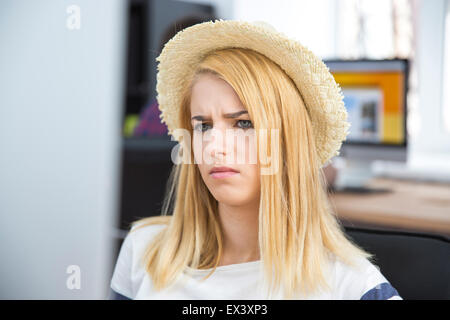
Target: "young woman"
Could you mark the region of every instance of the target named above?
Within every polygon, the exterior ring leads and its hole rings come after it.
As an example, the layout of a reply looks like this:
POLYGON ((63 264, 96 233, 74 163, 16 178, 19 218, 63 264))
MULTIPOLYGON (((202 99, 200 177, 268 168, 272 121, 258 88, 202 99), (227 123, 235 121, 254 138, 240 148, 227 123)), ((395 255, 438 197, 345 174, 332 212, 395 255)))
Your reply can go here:
POLYGON ((146 299, 402 299, 370 259, 370 255, 347 239, 328 202, 322 166, 337 154, 349 128, 340 90, 324 64, 306 48, 265 24, 221 20, 194 25, 180 32, 166 44, 158 60, 158 102, 170 134, 180 142, 181 150, 176 157, 161 216, 136 221, 123 243, 110 286, 118 298, 146 299))

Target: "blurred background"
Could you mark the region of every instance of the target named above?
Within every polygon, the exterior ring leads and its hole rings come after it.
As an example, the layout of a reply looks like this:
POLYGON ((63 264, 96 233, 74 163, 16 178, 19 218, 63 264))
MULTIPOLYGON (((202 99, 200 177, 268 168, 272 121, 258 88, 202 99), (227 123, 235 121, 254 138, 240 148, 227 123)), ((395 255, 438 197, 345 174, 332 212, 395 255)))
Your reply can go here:
MULTIPOLYGON (((450 0, 398 0, 147 0, 5 0, 0 3, 0 150, 0 291, 0 299, 106 299, 109 293, 109 283, 122 241, 133 220, 159 214, 167 180, 172 165, 170 154, 174 144, 160 120, 156 94, 156 59, 165 43, 179 31, 194 24, 216 19, 263 20, 287 35, 298 40, 324 60, 344 93, 351 129, 340 154, 324 167, 330 199, 339 218, 346 227, 388 231, 396 234, 421 236, 438 241, 441 246, 431 261, 445 270, 441 297, 450 297, 449 251, 450 221, 450 0)), ((397 254, 380 251, 380 261, 388 264, 384 272, 395 277, 399 263, 392 260, 397 254)), ((432 279, 423 279, 424 287, 432 287, 432 279)), ((405 279, 393 279, 398 288, 405 279)), ((434 251, 433 246, 420 252, 434 251)), ((428 270, 422 266, 418 273, 428 270)))

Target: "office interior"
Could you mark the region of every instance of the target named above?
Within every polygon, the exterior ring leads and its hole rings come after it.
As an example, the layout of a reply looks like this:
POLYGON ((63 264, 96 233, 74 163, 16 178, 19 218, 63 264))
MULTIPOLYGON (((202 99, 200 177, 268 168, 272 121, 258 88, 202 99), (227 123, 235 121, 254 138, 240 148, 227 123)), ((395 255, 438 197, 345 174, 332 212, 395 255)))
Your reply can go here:
POLYGON ((0 31, 2 42, 0 76, 0 254, 4 258, 0 268, 0 299, 107 299, 113 270, 122 242, 134 220, 160 214, 167 180, 172 166, 171 153, 176 144, 160 121, 156 93, 157 58, 165 43, 179 31, 195 24, 216 19, 233 19, 268 22, 285 34, 297 39, 323 60, 341 87, 352 128, 339 154, 323 168, 328 184, 329 198, 348 235, 377 256, 380 268, 405 299, 450 299, 450 0, 322 0, 318 1, 300 0, 45 0, 39 1, 7 0, 0 3, 0 31), (81 288, 68 288, 68 278, 74 268, 81 272, 81 288))

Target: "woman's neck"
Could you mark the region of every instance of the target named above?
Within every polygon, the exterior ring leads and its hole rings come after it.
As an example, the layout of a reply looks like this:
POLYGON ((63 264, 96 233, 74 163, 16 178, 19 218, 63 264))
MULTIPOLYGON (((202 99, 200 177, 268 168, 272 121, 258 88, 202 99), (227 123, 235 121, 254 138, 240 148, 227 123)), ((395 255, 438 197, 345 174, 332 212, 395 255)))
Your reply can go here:
POLYGON ((231 206, 219 202, 218 209, 222 227, 224 242, 222 256, 219 265, 225 265, 255 261, 260 259, 259 251, 258 232, 258 222, 259 200, 258 202, 243 206, 231 206))

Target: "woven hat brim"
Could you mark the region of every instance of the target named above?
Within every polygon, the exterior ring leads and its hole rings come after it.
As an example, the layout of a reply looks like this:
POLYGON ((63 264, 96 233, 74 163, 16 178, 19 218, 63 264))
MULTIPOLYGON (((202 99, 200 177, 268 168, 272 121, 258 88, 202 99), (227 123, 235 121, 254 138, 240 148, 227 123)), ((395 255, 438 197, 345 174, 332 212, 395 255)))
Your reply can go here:
POLYGON ((167 125, 170 136, 175 128, 180 128, 180 117, 178 108, 181 104, 182 94, 196 67, 208 53, 216 50, 228 48, 240 48, 251 49, 264 55, 279 65, 295 83, 302 97, 312 122, 318 158, 321 166, 327 162, 334 156, 339 155, 339 150, 348 133, 350 125, 347 121, 347 113, 344 103, 341 89, 334 79, 324 62, 303 45, 281 33, 258 24, 243 21, 219 19, 198 24, 187 28, 177 33, 171 40, 167 42, 158 58, 157 88, 157 98, 161 115, 161 121, 167 125))

